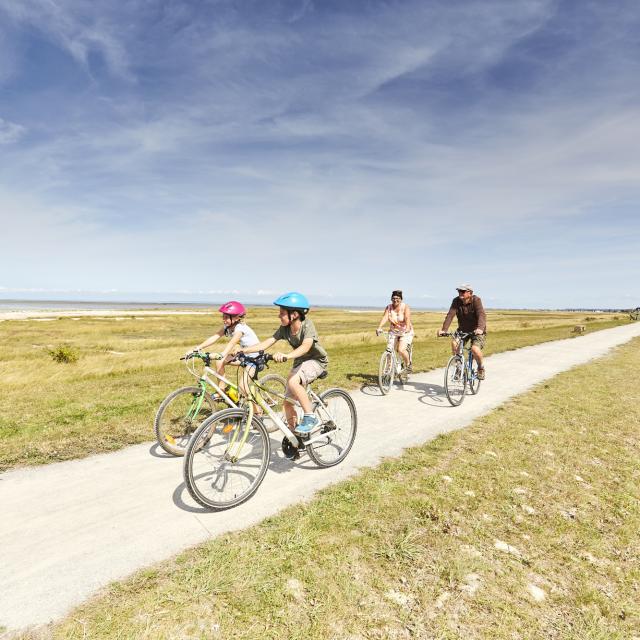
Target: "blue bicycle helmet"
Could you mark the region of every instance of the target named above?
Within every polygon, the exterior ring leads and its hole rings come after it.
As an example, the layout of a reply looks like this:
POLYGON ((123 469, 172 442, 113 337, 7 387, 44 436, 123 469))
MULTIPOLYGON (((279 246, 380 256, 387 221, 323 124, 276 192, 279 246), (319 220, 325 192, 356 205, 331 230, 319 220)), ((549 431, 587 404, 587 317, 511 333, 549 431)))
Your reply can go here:
POLYGON ((298 292, 288 292, 278 297, 272 304, 291 310, 298 310, 305 314, 309 311, 309 303, 306 297, 302 294, 298 292))

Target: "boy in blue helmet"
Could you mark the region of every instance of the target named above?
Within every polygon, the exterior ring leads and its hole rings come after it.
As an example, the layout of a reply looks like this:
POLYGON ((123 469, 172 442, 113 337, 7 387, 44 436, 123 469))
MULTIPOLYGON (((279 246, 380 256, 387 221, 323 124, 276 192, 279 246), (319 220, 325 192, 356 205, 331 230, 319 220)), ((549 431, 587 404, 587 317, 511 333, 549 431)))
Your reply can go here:
POLYGON ((248 353, 252 353, 269 348, 279 340, 286 340, 294 350, 287 354, 278 352, 273 355, 276 362, 283 362, 293 359, 293 367, 288 377, 284 407, 287 422, 299 435, 309 435, 321 425, 314 413, 305 387, 316 379, 328 368, 328 355, 319 342, 318 334, 312 321, 306 318, 310 304, 305 296, 297 292, 289 292, 277 298, 273 304, 279 306, 279 317, 281 325, 272 336, 255 345, 243 350, 248 353), (302 421, 296 426, 296 411, 292 400, 297 400, 302 407, 304 414, 302 421))

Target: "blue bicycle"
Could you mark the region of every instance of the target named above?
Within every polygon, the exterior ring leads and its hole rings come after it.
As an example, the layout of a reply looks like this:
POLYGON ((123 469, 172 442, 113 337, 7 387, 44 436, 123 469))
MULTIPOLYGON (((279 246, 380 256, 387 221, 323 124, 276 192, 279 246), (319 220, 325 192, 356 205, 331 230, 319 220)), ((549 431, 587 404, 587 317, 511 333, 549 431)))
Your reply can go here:
POLYGON ((473 357, 471 350, 471 340, 466 348, 467 356, 465 352, 464 340, 474 334, 457 331, 443 335, 451 337, 457 342, 457 352, 449 360, 445 372, 444 386, 447 397, 451 405, 456 406, 460 405, 463 401, 466 393, 467 385, 472 395, 477 394, 480 387, 481 381, 478 377, 477 364, 473 357))

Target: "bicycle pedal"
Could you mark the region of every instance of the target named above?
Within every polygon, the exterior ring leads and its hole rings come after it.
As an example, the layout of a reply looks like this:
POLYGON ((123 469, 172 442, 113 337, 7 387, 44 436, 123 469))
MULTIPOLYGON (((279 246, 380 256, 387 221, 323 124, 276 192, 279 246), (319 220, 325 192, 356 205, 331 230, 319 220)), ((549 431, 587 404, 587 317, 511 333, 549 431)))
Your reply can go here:
POLYGON ((282 442, 282 450, 286 458, 295 461, 300 457, 300 451, 298 447, 293 446, 289 440, 285 437, 282 442))

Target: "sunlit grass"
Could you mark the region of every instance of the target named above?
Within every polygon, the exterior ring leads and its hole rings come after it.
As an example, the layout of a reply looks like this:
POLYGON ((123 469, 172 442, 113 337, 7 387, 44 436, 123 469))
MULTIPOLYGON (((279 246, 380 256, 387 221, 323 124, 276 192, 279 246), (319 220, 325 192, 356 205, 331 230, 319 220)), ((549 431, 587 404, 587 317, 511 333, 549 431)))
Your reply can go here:
POLYGON ((50 631, 55 638, 189 638, 360 639, 415 638, 631 640, 640 631, 640 482, 640 387, 635 383, 640 342, 639 338, 606 357, 562 374, 515 399, 464 429, 441 437, 319 493, 311 502, 296 506, 244 532, 225 535, 113 585, 50 631))
MULTIPOLYGON (((132 314, 115 317, 59 318, 49 322, 11 321, 0 322, 0 471, 20 464, 37 464, 80 457, 93 452, 114 450, 123 446, 152 439, 152 423, 155 410, 163 398, 174 388, 193 383, 179 359, 180 355, 213 333, 219 326, 219 315, 136 316, 132 314), (77 362, 55 362, 49 352, 65 344, 79 356, 77 362)), ((378 360, 386 342, 373 334, 382 313, 321 309, 311 314, 330 357, 330 377, 318 387, 337 386, 355 388, 377 380, 378 360)), ((489 332, 486 354, 570 336, 574 324, 585 324, 589 331, 627 322, 625 318, 599 313, 596 320, 587 321, 584 314, 548 312, 500 311, 489 313, 489 332)), ((415 312, 414 371, 425 371, 445 364, 448 353, 448 341, 434 338, 443 318, 443 313, 415 312)), ((278 325, 277 310, 270 308, 250 309, 248 321, 261 338, 271 335, 278 325)), ((287 365, 273 365, 272 370, 286 374, 287 365)))

